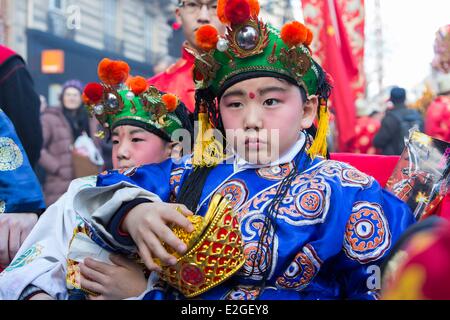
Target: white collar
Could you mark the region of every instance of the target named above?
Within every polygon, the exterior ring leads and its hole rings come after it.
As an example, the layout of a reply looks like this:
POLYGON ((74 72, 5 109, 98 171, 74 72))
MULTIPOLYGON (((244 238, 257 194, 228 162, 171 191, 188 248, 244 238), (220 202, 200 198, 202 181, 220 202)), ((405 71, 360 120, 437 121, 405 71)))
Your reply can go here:
POLYGON ((233 166, 235 172, 248 169, 256 169, 266 167, 270 167, 280 165, 291 162, 300 151, 303 147, 306 141, 305 133, 301 132, 297 141, 287 152, 276 160, 268 164, 255 164, 247 162, 246 160, 242 158, 236 153, 235 156, 233 166))

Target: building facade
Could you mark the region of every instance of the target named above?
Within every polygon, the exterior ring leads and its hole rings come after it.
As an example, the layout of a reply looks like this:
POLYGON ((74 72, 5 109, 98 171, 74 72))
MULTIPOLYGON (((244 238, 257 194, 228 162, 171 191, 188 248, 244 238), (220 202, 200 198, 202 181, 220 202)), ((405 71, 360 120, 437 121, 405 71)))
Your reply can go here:
POLYGON ((101 58, 107 57, 126 60, 135 72, 147 76, 153 75, 152 64, 161 56, 167 54, 167 42, 172 29, 166 19, 172 9, 169 1, 155 0, 17 0, 0 0, 0 41, 15 50, 26 59, 39 93, 49 97, 51 104, 56 103, 55 99, 58 88, 65 80, 75 78, 87 82, 96 80, 96 67, 101 58), (64 51, 64 73, 44 73, 42 67, 44 50, 52 50, 64 51))
MULTIPOLYGON (((151 76, 153 72, 152 66, 164 56, 171 55, 175 57, 180 54, 181 34, 175 35, 171 27, 174 17, 174 12, 177 0, 0 0, 0 42, 14 49, 26 59, 38 92, 48 97, 51 105, 57 103, 57 97, 60 86, 65 80, 76 78, 86 82, 97 80, 96 71, 98 62, 104 57, 126 60, 134 72, 146 76, 151 76), (43 53, 47 50, 58 50, 64 52, 64 63, 63 72, 55 73, 43 71, 43 53)), ((292 19, 292 9, 288 0, 260 0, 263 14, 267 21, 278 27, 288 20, 292 19)), ((175 32, 181 33, 181 29, 175 32)))

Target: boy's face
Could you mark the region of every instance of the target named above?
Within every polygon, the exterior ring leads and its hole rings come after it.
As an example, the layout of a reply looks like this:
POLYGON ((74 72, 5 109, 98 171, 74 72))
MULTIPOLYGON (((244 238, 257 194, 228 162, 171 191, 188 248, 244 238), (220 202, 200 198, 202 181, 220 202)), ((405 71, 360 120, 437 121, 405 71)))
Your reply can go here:
POLYGON ((209 24, 214 26, 218 30, 220 34, 224 34, 225 30, 225 26, 221 24, 217 16, 217 0, 181 0, 181 6, 176 9, 176 14, 177 22, 182 25, 184 35, 190 47, 197 48, 195 38, 195 33, 201 26, 209 24))
POLYGON ((222 96, 219 107, 228 143, 233 143, 233 149, 248 162, 258 164, 267 164, 276 160, 283 155, 298 141, 300 131, 311 126, 316 115, 318 100, 316 96, 310 96, 306 102, 302 101, 302 97, 300 89, 284 80, 270 77, 263 77, 246 80, 238 83, 227 89, 222 96))
POLYGON ((165 141, 156 135, 138 127, 127 125, 115 127, 112 136, 113 146, 112 153, 113 169, 120 169, 129 168, 146 164, 155 163, 159 163, 167 159, 170 155, 172 144, 165 141))

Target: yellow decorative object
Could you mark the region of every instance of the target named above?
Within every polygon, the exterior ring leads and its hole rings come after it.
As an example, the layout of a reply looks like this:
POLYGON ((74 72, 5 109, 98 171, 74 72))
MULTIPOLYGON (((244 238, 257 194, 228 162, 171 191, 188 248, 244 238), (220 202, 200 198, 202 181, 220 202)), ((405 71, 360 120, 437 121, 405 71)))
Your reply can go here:
POLYGON ((322 101, 319 112, 319 119, 317 131, 316 135, 312 144, 308 151, 308 153, 313 160, 317 156, 326 157, 327 151, 327 137, 329 125, 329 115, 328 108, 325 101, 322 101))
MULTIPOLYGON (((79 262, 68 258, 67 263, 66 284, 68 289, 79 289, 90 295, 98 296, 99 294, 86 289, 81 287, 81 275, 80 271, 79 262)), ((75 238, 78 233, 82 233, 88 235, 90 235, 88 231, 85 227, 81 226, 77 226, 74 230, 72 238, 69 243, 69 250, 75 238)))
POLYGON ((221 162, 224 156, 223 153, 223 145, 218 141, 216 139, 214 135, 214 131, 209 121, 208 114, 206 111, 206 106, 200 105, 200 111, 198 117, 198 133, 195 142, 193 156, 193 163, 194 167, 210 167, 215 166, 221 162))
MULTIPOLYGON (((177 259, 176 265, 172 266, 161 266, 162 270, 160 274, 161 278, 169 284, 177 289, 188 298, 191 298, 199 295, 218 285, 230 277, 241 268, 245 261, 241 234, 237 217, 231 206, 230 201, 218 194, 213 197, 207 213, 204 218, 196 216, 200 218, 190 217, 190 219, 194 224, 195 231, 190 234, 180 228, 173 228, 174 232, 187 244, 188 249, 187 253, 177 259)), ((164 246, 168 249, 167 245, 164 246)))

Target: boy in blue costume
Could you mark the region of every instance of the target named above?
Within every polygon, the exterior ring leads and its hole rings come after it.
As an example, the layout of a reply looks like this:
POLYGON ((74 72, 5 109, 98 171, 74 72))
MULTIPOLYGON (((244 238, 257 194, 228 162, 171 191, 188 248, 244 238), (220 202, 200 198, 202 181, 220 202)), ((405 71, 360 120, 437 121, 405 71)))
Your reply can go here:
MULTIPOLYGON (((259 5, 255 0, 230 0, 218 2, 218 17, 228 26, 226 38, 221 38, 213 26, 204 26, 197 31, 197 41, 203 52, 196 54, 194 77, 197 86, 196 101, 200 129, 193 155, 185 158, 181 163, 170 160, 157 165, 147 165, 123 174, 111 172, 98 176, 97 188, 85 189, 77 195, 77 210, 89 223, 94 233, 110 246, 129 252, 137 252, 150 270, 155 271, 150 278, 147 290, 140 298, 151 299, 169 299, 186 297, 170 285, 185 281, 185 287, 199 287, 214 272, 224 277, 211 286, 188 295, 203 299, 369 299, 376 297, 378 287, 369 285, 374 265, 379 265, 405 229, 415 221, 406 204, 381 188, 374 179, 344 163, 326 160, 327 100, 331 89, 324 71, 313 59, 309 48, 312 38, 312 32, 298 22, 287 23, 280 32, 258 19, 259 5), (175 280, 161 281, 157 275, 180 262, 168 247, 183 255, 190 248, 173 233, 173 224, 191 233, 194 229, 192 215, 205 216, 213 197, 218 194, 227 198, 237 215, 244 259, 242 267, 235 273, 217 270, 228 262, 218 260, 202 270, 196 260, 180 268, 180 273, 171 274, 175 280), (230 152, 224 156, 219 142, 207 133, 212 125, 225 136, 230 152), (313 140, 312 131, 314 119, 318 113, 318 126, 313 140)), ((241 245, 233 242, 230 250, 241 245)))

